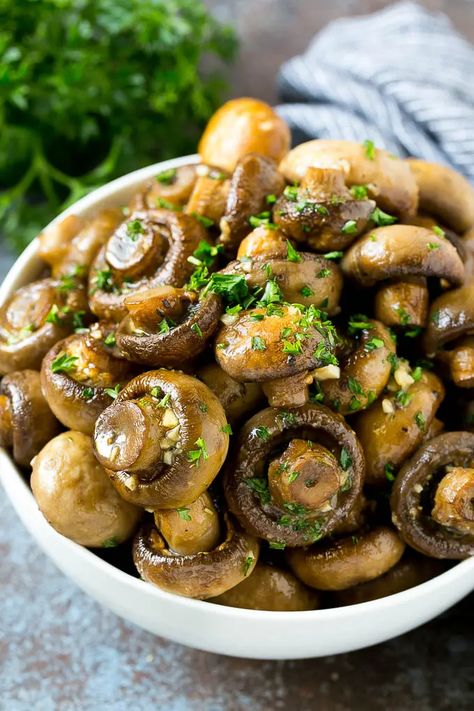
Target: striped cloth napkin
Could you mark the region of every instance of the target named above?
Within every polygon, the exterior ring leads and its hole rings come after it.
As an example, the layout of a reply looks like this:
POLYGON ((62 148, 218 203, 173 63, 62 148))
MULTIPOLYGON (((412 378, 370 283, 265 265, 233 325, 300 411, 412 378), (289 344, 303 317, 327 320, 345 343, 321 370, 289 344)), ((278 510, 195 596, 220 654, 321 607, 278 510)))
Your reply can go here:
POLYGON ((279 92, 284 103, 277 107, 279 114, 286 119, 292 128, 297 142, 311 138, 342 138, 360 141, 370 138, 379 146, 399 155, 411 155, 450 165, 474 182, 474 47, 454 29, 445 15, 428 11, 413 2, 403 2, 371 15, 334 21, 317 36, 304 54, 293 58, 282 66, 279 76, 279 92))

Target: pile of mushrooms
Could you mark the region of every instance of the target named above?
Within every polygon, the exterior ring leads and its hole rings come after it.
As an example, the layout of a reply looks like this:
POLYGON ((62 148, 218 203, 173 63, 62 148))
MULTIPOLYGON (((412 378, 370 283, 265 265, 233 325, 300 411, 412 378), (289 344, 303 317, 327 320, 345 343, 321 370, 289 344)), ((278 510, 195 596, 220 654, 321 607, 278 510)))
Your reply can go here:
POLYGON ((212 117, 199 144, 200 163, 164 170, 134 193, 126 205, 102 210, 88 221, 73 215, 46 229, 39 238, 39 255, 46 265, 42 278, 18 289, 0 309, 0 442, 26 472, 31 465, 31 487, 40 511, 57 532, 82 545, 98 549, 117 548, 113 563, 119 565, 131 554, 140 578, 169 592, 236 607, 292 611, 363 602, 404 590, 441 573, 450 562, 474 555, 474 189, 452 169, 416 159, 402 160, 366 141, 313 140, 290 150, 289 128, 269 106, 252 98, 229 101, 212 117))

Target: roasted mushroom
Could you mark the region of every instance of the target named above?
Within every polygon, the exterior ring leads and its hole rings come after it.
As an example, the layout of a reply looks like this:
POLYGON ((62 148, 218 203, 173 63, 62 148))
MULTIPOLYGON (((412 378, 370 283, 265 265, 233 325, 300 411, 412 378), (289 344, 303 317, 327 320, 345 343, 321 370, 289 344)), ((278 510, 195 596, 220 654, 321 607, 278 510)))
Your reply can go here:
POLYGON ((241 158, 249 153, 258 153, 278 162, 283 158, 290 148, 290 133, 287 124, 274 111, 269 105, 264 102, 251 98, 239 98, 227 102, 212 116, 199 142, 198 151, 204 163, 232 172, 241 158))
POLYGON ((73 215, 68 216, 64 220, 49 227, 39 236, 39 256, 51 266, 53 277, 59 277, 72 274, 85 278, 92 262, 98 251, 103 245, 123 219, 123 212, 119 209, 109 208, 101 211, 91 220, 85 221, 73 215))
POLYGON ((371 408, 357 417, 353 426, 365 453, 367 482, 373 484, 384 484, 389 479, 393 479, 394 473, 416 449, 421 443, 429 430, 444 396, 444 386, 435 374, 428 371, 411 371, 401 362, 396 366, 393 386, 397 388, 373 404, 371 408))
POLYGON ((366 230, 371 214, 376 206, 375 202, 367 198, 357 199, 346 186, 344 172, 337 169, 309 167, 299 186, 287 186, 275 205, 274 212, 274 219, 284 233, 298 242, 307 243, 312 248, 318 251, 339 250, 344 249, 366 230))
POLYGON ((131 201, 130 208, 132 211, 139 210, 152 210, 158 208, 163 208, 180 209, 188 202, 197 180, 197 166, 193 165, 185 165, 177 168, 172 168, 163 170, 154 178, 146 183, 142 190, 133 196, 131 201))
POLYGON ((32 459, 49 440, 56 435, 59 430, 59 424, 50 409, 41 391, 39 372, 31 370, 24 370, 11 373, 3 378, 0 385, 0 446, 12 449, 13 460, 22 466, 28 466, 32 459))
POLYGON ((248 258, 271 257, 287 257, 288 243, 281 231, 276 229, 274 225, 262 224, 249 233, 240 243, 237 253, 237 259, 244 261, 248 258))
POLYGON ((427 354, 433 355, 446 344, 456 339, 474 332, 474 283, 461 287, 461 288, 448 291, 436 298, 431 304, 427 328, 424 335, 424 346, 427 354))
POLYGON ((220 535, 220 527, 219 516, 212 499, 208 492, 204 492, 197 500, 183 507, 176 509, 158 509, 154 511, 154 521, 156 527, 166 542, 169 549, 175 553, 183 555, 191 555, 201 552, 207 552, 219 545, 220 535))
POLYGON ((452 348, 439 351, 437 355, 438 360, 447 366, 451 378, 453 382, 457 387, 468 388, 474 388, 474 336, 470 336, 454 342, 452 348))
POLYGON ((390 333, 386 327, 378 321, 361 316, 357 316, 350 321, 357 335, 352 341, 339 360, 339 368, 335 370, 332 377, 328 377, 327 370, 321 371, 316 370, 314 374, 324 396, 324 402, 329 406, 344 415, 348 415, 365 409, 377 399, 387 384, 390 377, 391 367, 391 358, 395 353, 395 345, 390 333))
POLYGON ((196 168, 198 177, 191 195, 185 209, 186 212, 197 217, 206 227, 218 226, 221 219, 224 215, 230 188, 230 176, 220 171, 205 165, 200 165, 196 168))
POLYGON ((228 422, 232 425, 237 423, 246 415, 252 414, 262 402, 263 398, 263 393, 259 384, 251 382, 239 382, 233 379, 215 363, 211 363, 201 367, 197 371, 197 377, 205 383, 214 393, 220 401, 226 415, 228 422))
POLYGON ((270 213, 267 199, 268 195, 277 196, 283 191, 285 183, 282 175, 278 172, 277 165, 271 160, 259 154, 247 154, 239 160, 232 177, 224 215, 219 224, 221 231, 220 240, 227 252, 234 256, 243 238, 251 232, 252 228, 261 224, 270 224, 270 213))
POLYGON ((396 478, 391 496, 392 519, 406 543, 423 554, 436 558, 461 559, 474 555, 474 434, 467 432, 448 432, 440 435, 422 445, 404 465, 396 478))
POLYGON ((302 180, 310 167, 342 170, 345 176, 346 186, 363 186, 370 198, 376 200, 379 207, 399 215, 416 214, 418 199, 418 190, 415 179, 407 163, 381 149, 376 148, 370 140, 362 144, 342 140, 313 140, 301 144, 289 152, 280 164, 280 170, 289 182, 298 182, 302 180))
POLYGON ((106 320, 119 321, 127 315, 127 310, 124 304, 125 297, 132 293, 164 284, 179 287, 183 286, 192 273, 193 265, 187 261, 201 241, 207 241, 206 229, 192 216, 169 210, 150 210, 132 213, 128 219, 122 223, 99 252, 92 265, 89 280, 89 289, 91 310, 98 316, 106 320))
POLYGON ((425 327, 427 320, 429 301, 429 295, 426 277, 406 277, 400 281, 396 280, 380 286, 375 296, 374 308, 375 317, 388 327, 409 326, 411 332, 416 328, 425 327))
POLYGON ((248 609, 278 611, 297 611, 317 609, 320 605, 317 593, 304 585, 290 572, 281 568, 263 563, 259 561, 251 574, 240 583, 217 597, 210 599, 211 602, 227 606, 248 609))
POLYGON ((111 484, 104 470, 94 456, 91 438, 81 432, 69 431, 64 432, 48 442, 34 459, 32 465, 31 487, 38 506, 45 518, 55 530, 79 544, 90 547, 113 547, 128 539, 132 535, 142 513, 139 509, 122 499, 111 484))
POLYGON ((406 546, 394 530, 385 526, 380 526, 367 532, 362 532, 357 535, 321 543, 305 549, 288 550, 287 555, 288 563, 297 577, 311 587, 321 590, 343 590, 379 578, 399 562, 406 546))
POLYGON ((188 597, 205 599, 219 595, 238 584, 252 572, 258 559, 259 551, 259 541, 236 527, 229 516, 225 513, 225 540, 210 550, 184 555, 177 554, 167 548, 164 539, 152 524, 145 524, 136 536, 133 548, 134 561, 139 573, 144 580, 154 584, 167 591, 188 597))
POLYGON ((122 386, 132 377, 131 366, 125 361, 114 357, 115 333, 109 324, 97 323, 84 333, 74 334, 56 343, 43 360, 41 370, 41 385, 48 404, 56 416, 66 427, 92 435, 97 417, 113 400, 122 386))
POLYGON ((273 303, 268 306, 240 312, 232 323, 223 325, 218 333, 215 348, 215 356, 218 363, 232 378, 244 382, 260 382, 272 406, 298 406, 308 401, 308 386, 312 381, 311 371, 334 361, 335 331, 331 322, 325 319, 325 315, 313 307, 306 308, 273 303))
POLYGON ((162 286, 136 293, 125 298, 124 303, 129 315, 122 320, 117 330, 116 336, 118 346, 124 356, 134 362, 152 366, 182 367, 183 363, 195 357, 205 349, 209 339, 217 329, 222 311, 221 297, 209 292, 201 300, 196 292, 169 286, 162 286))
POLYGON ((226 457, 229 440, 228 427, 223 409, 219 401, 209 388, 197 379, 176 371, 158 370, 145 373, 132 379, 118 395, 113 404, 104 410, 97 420, 95 430, 95 450, 97 458, 106 469, 115 487, 124 499, 147 508, 176 509, 195 501, 209 486, 219 471, 226 457))
POLYGON ((327 535, 349 514, 360 494, 364 472, 364 460, 362 450, 353 432, 341 417, 322 406, 307 405, 287 411, 270 407, 252 417, 241 430, 234 457, 225 469, 224 488, 229 507, 246 530, 278 546, 304 546, 327 535))
POLYGON ((74 276, 66 276, 58 280, 50 278, 32 282, 18 289, 5 303, 0 310, 0 374, 28 368, 39 369, 42 359, 48 350, 60 339, 68 335, 75 327, 82 327, 87 308, 86 292, 74 276))
POLYGON ((414 175, 419 191, 419 202, 421 210, 435 216, 458 233, 462 233, 474 226, 474 189, 464 177, 449 167, 417 159, 408 159, 408 163, 414 175))

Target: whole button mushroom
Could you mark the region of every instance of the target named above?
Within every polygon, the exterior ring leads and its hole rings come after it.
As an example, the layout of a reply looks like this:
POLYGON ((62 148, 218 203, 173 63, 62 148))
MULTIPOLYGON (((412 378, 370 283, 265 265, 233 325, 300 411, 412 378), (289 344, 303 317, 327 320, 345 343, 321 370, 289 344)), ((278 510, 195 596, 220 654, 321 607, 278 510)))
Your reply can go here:
POLYGON ((464 559, 474 554, 474 432, 448 432, 440 435, 422 445, 401 469, 394 483, 391 499, 392 519, 406 543, 425 555, 442 559, 464 559))
POLYGON ((93 313, 105 320, 120 321, 128 314, 127 309, 124 303, 125 298, 132 293, 165 284, 181 288, 192 274, 193 266, 188 260, 196 249, 201 241, 207 242, 207 232, 201 223, 193 216, 164 209, 133 212, 128 219, 117 228, 97 255, 92 265, 89 277, 90 306, 93 313))
POLYGON ((29 368, 38 369, 45 354, 58 340, 65 337, 77 327, 83 326, 83 320, 87 310, 86 291, 75 276, 66 276, 59 279, 48 278, 32 282, 18 289, 5 303, 0 309, 0 374, 29 368))
POLYGON ((289 152, 280 164, 280 170, 288 181, 294 183, 303 180, 309 168, 317 168, 343 170, 346 186, 363 186, 366 190, 369 198, 375 200, 381 208, 397 215, 413 215, 417 212, 418 198, 418 187, 408 164, 384 150, 375 147, 371 141, 366 141, 362 144, 344 140, 327 140, 317 139, 300 144, 289 152))
POLYGON ((56 343, 43 360, 41 370, 41 384, 46 400, 57 418, 67 427, 92 435, 97 417, 113 400, 121 388, 132 376, 131 365, 125 361, 116 357, 115 340, 115 332, 112 324, 97 323, 84 333, 78 333, 56 343))
POLYGON ((225 412, 227 419, 231 425, 238 423, 244 416, 253 413, 263 401, 263 393, 261 387, 258 383, 246 382, 240 382, 232 378, 214 362, 203 366, 197 370, 197 377, 205 383, 219 399, 225 412))
POLYGON ((251 98, 239 98, 227 102, 212 116, 199 142, 198 151, 203 162, 230 172, 234 170, 239 160, 248 153, 258 153, 278 162, 286 155, 290 146, 290 132, 288 126, 274 111, 269 105, 264 102, 251 98))
POLYGON ((103 411, 96 422, 94 440, 96 456, 107 471, 113 484, 123 498, 137 505, 153 509, 175 509, 193 502, 206 490, 217 475, 226 457, 229 443, 228 427, 224 411, 218 399, 206 385, 195 378, 182 373, 163 369, 145 373, 134 378, 125 386, 111 405, 103 411))
POLYGON ((152 180, 148 181, 140 191, 132 197, 130 208, 132 212, 136 210, 152 210, 158 208, 162 208, 181 209, 189 200, 198 179, 197 166, 193 165, 186 165, 175 168, 165 169, 156 175, 152 180))
POLYGON ((59 430, 59 424, 50 409, 41 391, 40 374, 32 370, 24 370, 11 373, 3 378, 0 385, 0 445, 7 448, 12 448, 13 459, 21 466, 29 466, 32 459, 49 440, 56 435, 59 430))
POLYGON ((275 547, 296 547, 305 546, 331 533, 340 522, 344 521, 358 502, 364 475, 364 459, 361 447, 353 432, 341 417, 320 405, 305 405, 291 410, 268 408, 252 417, 241 430, 235 453, 225 470, 224 489, 227 503, 245 530, 270 542, 275 547))
POLYGON ((81 432, 69 431, 61 434, 49 441, 35 458, 32 464, 31 488, 40 511, 55 530, 79 544, 89 547, 111 547, 120 544, 132 535, 142 514, 141 510, 123 500, 115 490, 102 466, 94 456, 91 438, 81 432))
POLYGON ((275 228, 275 225, 262 224, 257 227, 242 240, 237 251, 237 259, 243 261, 247 258, 272 257, 285 257, 287 254, 287 242, 281 230, 275 228))

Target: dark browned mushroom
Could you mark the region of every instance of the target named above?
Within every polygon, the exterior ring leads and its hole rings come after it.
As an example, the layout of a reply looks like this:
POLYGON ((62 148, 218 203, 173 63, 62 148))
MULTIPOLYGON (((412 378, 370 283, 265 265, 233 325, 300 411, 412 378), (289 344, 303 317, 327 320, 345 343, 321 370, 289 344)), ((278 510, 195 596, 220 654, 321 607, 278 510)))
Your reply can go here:
POLYGON ((32 459, 49 440, 56 435, 59 430, 59 424, 50 409, 41 391, 39 372, 31 370, 24 370, 11 373, 3 378, 0 385, 0 446, 12 449, 13 458, 20 466, 28 466, 32 459))
POLYGON ((191 275, 194 267, 188 260, 201 241, 207 241, 207 232, 201 223, 190 215, 169 210, 148 210, 150 211, 135 212, 116 230, 98 254, 92 265, 89 281, 89 289, 91 310, 98 316, 106 320, 119 321, 127 315, 127 310, 124 304, 125 297, 133 292, 155 287, 163 284, 179 287, 183 286, 191 275))
POLYGON ((277 165, 271 160, 259 154, 248 154, 240 159, 232 176, 224 217, 220 221, 221 236, 220 240, 228 254, 235 255, 242 240, 256 225, 254 221, 270 223, 270 213, 266 199, 268 195, 278 196, 283 190, 285 183, 282 175, 278 172, 277 165))
POLYGON ((372 530, 332 541, 323 542, 306 549, 288 550, 287 560, 295 575, 307 585, 320 590, 343 590, 379 578, 399 562, 406 546, 394 530, 385 526, 380 526, 372 530))
POLYGON ((269 304, 273 308, 262 307, 240 312, 232 323, 223 325, 217 335, 215 354, 218 364, 234 379, 245 382, 260 382, 272 406, 299 406, 308 400, 308 385, 314 380, 311 371, 334 360, 335 330, 331 322, 326 320, 324 315, 312 306, 302 310, 293 305, 269 304))
POLYGON ((259 541, 236 527, 227 513, 224 517, 225 523, 225 539, 213 549, 186 555, 178 555, 167 548, 164 540, 152 523, 145 524, 136 536, 133 548, 134 561, 139 573, 144 580, 154 584, 164 590, 188 597, 204 599, 217 596, 238 584, 251 573, 258 559, 259 551, 259 541))
POLYGON ((229 507, 247 531, 269 541, 276 546, 304 546, 329 534, 351 511, 360 493, 364 474, 364 460, 361 448, 353 432, 341 417, 322 406, 307 405, 287 411, 270 407, 252 417, 241 430, 234 458, 229 462, 225 472, 224 489, 229 507))
POLYGON ((290 572, 281 568, 263 563, 259 561, 251 574, 236 586, 209 601, 211 602, 227 606, 248 609, 278 611, 297 611, 317 609, 320 605, 317 593, 304 585, 290 572))
POLYGON ((326 404, 345 416, 365 409, 377 399, 387 384, 390 377, 391 367, 391 358, 395 353, 395 344, 388 329, 382 324, 376 320, 359 317, 358 321, 353 320, 352 323, 357 324, 357 337, 353 340, 351 348, 340 359, 340 370, 333 373, 333 377, 327 377, 326 371, 315 371, 315 377, 318 381, 326 404))
POLYGON ((285 234, 299 242, 306 243, 312 248, 318 251, 339 250, 344 249, 366 230, 376 203, 368 198, 356 199, 345 185, 345 176, 343 171, 337 169, 309 167, 299 187, 289 185, 275 204, 274 219, 285 234))
POLYGON ((408 159, 408 163, 415 177, 418 187, 420 208, 429 214, 434 215, 447 225, 457 232, 462 233, 474 226, 474 189, 463 176, 449 167, 417 159, 408 159))
POLYGON ((283 158, 289 149, 290 145, 290 132, 288 126, 267 103, 251 98, 240 98, 229 101, 213 114, 199 142, 198 151, 204 163, 216 166, 229 172, 234 170, 239 160, 247 154, 256 152, 277 162, 283 158))
POLYGON ((362 144, 342 140, 313 140, 301 144, 289 152, 280 165, 280 170, 289 182, 300 182, 310 167, 338 169, 345 173, 345 181, 348 186, 364 186, 370 198, 374 199, 380 207, 398 215, 416 214, 418 199, 418 190, 415 179, 407 163, 401 160, 384 150, 376 148, 369 140, 362 144))
POLYGON ((212 499, 208 492, 204 492, 197 500, 184 507, 176 509, 158 509, 154 511, 154 521, 156 527, 166 542, 169 549, 178 554, 185 555, 191 555, 212 550, 219 544, 220 536, 220 527, 219 516, 212 499))
POLYGON ((52 527, 61 534, 82 545, 90 547, 113 547, 128 539, 133 533, 142 514, 141 510, 122 499, 112 486, 104 470, 94 456, 91 438, 80 432, 66 431, 50 440, 33 460, 31 482, 33 494, 40 510, 52 527))
POLYGON ((474 331, 474 283, 461 287, 461 288, 448 291, 436 298, 431 304, 427 328, 424 335, 424 346, 427 354, 433 355, 446 344, 464 335, 468 335, 474 331))
POLYGON ((429 302, 429 296, 426 277, 407 277, 400 281, 396 280, 380 286, 375 296, 374 311, 376 318, 388 326, 408 326, 412 329, 416 327, 425 327, 427 319, 429 302))
POLYGON ((473 530, 474 512, 474 434, 467 432, 448 432, 440 435, 422 445, 404 465, 396 478, 391 496, 392 518, 405 542, 423 554, 436 558, 461 559, 474 555, 474 534, 473 530))
POLYGON ((43 357, 56 341, 71 333, 74 328, 83 326, 83 319, 87 310, 86 291, 73 276, 66 276, 58 280, 50 278, 32 282, 16 291, 0 309, 0 374, 28 368, 39 369, 43 357))
POLYGON ((218 398, 222 405, 226 415, 227 419, 231 425, 238 423, 244 416, 253 413, 263 401, 263 393, 259 384, 250 382, 239 382, 233 379, 215 363, 211 363, 198 369, 196 374, 214 393, 218 398))
POLYGON ((117 393, 130 378, 132 374, 130 363, 114 357, 115 334, 110 324, 99 323, 93 325, 90 330, 80 334, 74 334, 56 343, 43 360, 41 370, 41 383, 44 394, 49 405, 56 416, 66 427, 93 435, 96 419, 103 410, 111 404, 117 393))
POLYGON ((430 428, 444 396, 444 388, 440 379, 433 373, 426 371, 421 374, 417 371, 415 375, 420 378, 414 382, 411 372, 398 365, 394 375, 399 379, 392 384, 397 389, 375 402, 371 408, 358 416, 353 425, 364 451, 366 460, 366 479, 369 484, 384 484, 415 450, 420 445, 430 428))
POLYGON ((169 286, 162 286, 136 293, 125 298, 124 302, 129 314, 121 322, 116 332, 117 343, 123 355, 131 361, 152 366, 182 367, 183 363, 195 357, 205 349, 209 339, 217 329, 222 311, 221 297, 209 292, 201 300, 196 292, 169 286))
POLYGON ((208 387, 195 378, 176 371, 158 370, 145 373, 132 379, 118 395, 113 404, 104 410, 97 420, 95 430, 95 449, 98 459, 108 472, 112 482, 123 498, 135 504, 154 509, 160 508, 175 509, 195 501, 209 486, 218 473, 226 457, 229 440, 226 418, 220 402, 208 387))
POLYGON ((151 210, 159 208, 175 207, 179 209, 187 203, 191 195, 197 180, 197 166, 193 165, 185 165, 175 168, 165 169, 159 173, 152 180, 148 181, 142 189, 132 197, 130 207, 132 211, 137 210, 151 210))

